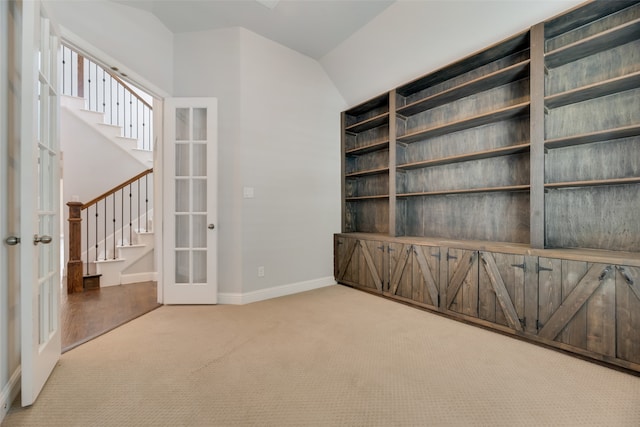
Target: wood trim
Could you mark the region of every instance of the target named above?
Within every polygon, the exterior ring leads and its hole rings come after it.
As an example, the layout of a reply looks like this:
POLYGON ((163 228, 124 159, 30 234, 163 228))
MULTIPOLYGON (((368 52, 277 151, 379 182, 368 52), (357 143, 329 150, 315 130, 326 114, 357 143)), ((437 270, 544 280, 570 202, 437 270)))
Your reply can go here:
POLYGON ((396 122, 396 93, 395 89, 389 92, 389 108, 388 127, 389 149, 389 166, 388 171, 389 175, 388 179, 389 183, 389 236, 397 236, 397 217, 396 194, 397 191, 396 180, 397 150, 396 133, 397 135, 396 122))
POLYGON ((544 150, 545 130, 544 94, 545 90, 544 24, 540 23, 532 27, 530 40, 531 46, 530 55, 531 59, 530 74, 530 196, 530 245, 534 248, 545 248, 545 240, 544 170, 545 156, 544 150))

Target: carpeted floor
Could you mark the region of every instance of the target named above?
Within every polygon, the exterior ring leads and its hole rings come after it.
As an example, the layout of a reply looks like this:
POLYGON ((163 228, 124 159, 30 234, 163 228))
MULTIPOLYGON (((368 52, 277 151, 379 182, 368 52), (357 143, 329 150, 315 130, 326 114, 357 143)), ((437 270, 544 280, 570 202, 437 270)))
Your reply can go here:
POLYGON ((1 426, 275 426, 640 426, 640 378, 344 287, 333 286, 300 294, 242 306, 165 306, 64 354, 34 407, 24 409, 14 406, 1 426))

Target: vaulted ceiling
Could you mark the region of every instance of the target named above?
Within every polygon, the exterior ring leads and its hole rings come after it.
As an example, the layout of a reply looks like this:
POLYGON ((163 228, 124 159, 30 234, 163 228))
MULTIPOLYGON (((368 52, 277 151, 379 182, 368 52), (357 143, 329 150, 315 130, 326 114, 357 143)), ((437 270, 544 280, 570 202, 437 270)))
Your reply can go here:
POLYGON ((396 0, 198 0, 111 0, 118 3, 148 11, 157 17, 170 31, 177 33, 208 30, 232 27, 243 27, 290 48, 316 59, 321 58, 391 5, 396 0))

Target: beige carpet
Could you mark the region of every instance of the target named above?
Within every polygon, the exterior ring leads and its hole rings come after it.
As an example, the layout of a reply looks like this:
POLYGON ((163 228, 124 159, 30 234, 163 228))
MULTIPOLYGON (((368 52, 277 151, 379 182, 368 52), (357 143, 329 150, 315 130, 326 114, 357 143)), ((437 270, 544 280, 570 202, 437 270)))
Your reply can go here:
POLYGON ((12 408, 2 426, 214 426, 241 425, 288 426, 523 426, 640 426, 640 378, 633 376, 341 286, 331 287, 244 306, 164 306, 63 355, 36 404, 28 409, 12 408))

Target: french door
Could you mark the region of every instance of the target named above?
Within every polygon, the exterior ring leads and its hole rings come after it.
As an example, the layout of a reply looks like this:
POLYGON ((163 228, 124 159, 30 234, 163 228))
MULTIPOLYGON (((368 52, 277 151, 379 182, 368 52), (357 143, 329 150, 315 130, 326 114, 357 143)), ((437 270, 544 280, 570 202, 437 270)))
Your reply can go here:
POLYGON ((165 101, 164 120, 165 125, 163 155, 164 206, 163 245, 163 299, 165 304, 213 304, 217 303, 217 144, 217 100, 213 98, 172 98, 165 101))
POLYGON ((60 317, 59 206, 58 95, 57 89, 59 40, 39 1, 23 1, 22 6, 22 58, 20 152, 19 189, 20 217, 20 247, 21 367, 22 371, 21 386, 22 406, 28 406, 34 402, 56 364, 61 354, 60 317))

